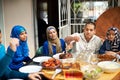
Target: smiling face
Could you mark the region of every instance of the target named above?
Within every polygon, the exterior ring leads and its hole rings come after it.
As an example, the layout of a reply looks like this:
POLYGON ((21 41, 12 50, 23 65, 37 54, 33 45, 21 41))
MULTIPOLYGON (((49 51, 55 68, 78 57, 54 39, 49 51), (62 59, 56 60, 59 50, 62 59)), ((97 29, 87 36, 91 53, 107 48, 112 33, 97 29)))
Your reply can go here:
POLYGON ((115 32, 112 30, 110 30, 107 37, 108 37, 108 40, 113 41, 114 41, 115 37, 115 32))
POLYGON ((48 32, 48 34, 49 38, 53 40, 57 38, 57 33, 55 29, 50 29, 48 32))
POLYGON ((95 33, 95 26, 92 24, 87 24, 84 29, 84 34, 87 41, 88 41, 92 38, 95 33))
POLYGON ((24 31, 20 33, 19 37, 21 41, 26 41, 27 39, 27 33, 24 31))

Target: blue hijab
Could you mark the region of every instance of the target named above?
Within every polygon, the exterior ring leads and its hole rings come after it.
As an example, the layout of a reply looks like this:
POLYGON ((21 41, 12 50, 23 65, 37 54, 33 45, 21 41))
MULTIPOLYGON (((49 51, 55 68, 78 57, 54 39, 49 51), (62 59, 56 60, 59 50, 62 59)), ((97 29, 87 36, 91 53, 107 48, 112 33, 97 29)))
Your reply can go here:
POLYGON ((28 55, 29 51, 27 41, 28 40, 24 41, 21 41, 19 36, 20 36, 21 32, 25 32, 24 31, 26 32, 26 30, 23 26, 19 25, 15 25, 12 29, 10 38, 11 37, 12 38, 18 38, 20 41, 19 42, 19 46, 17 48, 16 54, 19 53, 17 54, 22 53, 24 54, 21 54, 25 57, 27 57, 29 54, 28 55))

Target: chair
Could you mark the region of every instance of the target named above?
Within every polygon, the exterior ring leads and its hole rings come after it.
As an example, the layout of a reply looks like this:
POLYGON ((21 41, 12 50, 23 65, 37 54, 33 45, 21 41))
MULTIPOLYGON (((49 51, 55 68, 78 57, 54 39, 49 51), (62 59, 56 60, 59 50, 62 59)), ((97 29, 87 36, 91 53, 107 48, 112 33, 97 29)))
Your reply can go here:
POLYGON ((40 46, 37 50, 35 56, 36 57, 44 55, 43 54, 43 46, 40 46))

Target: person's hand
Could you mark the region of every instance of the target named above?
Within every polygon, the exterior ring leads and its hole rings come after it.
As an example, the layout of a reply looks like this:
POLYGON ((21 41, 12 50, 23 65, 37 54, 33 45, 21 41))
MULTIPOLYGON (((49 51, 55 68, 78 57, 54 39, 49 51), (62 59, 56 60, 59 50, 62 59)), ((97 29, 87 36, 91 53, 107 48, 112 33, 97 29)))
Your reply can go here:
POLYGON ((15 53, 16 49, 16 48, 19 44, 19 39, 15 38, 11 38, 10 43, 10 47, 15 53))
POLYGON ((30 73, 28 76, 29 79, 32 80, 42 80, 41 76, 39 75, 44 73, 38 72, 34 73, 30 73))
POLYGON ((115 55, 116 53, 112 51, 106 51, 105 54, 107 55, 111 55, 115 57, 115 55))
POLYGON ((73 40, 73 36, 66 36, 68 37, 64 37, 66 38, 64 39, 67 44, 69 45, 72 40, 73 40))
POLYGON ((73 38, 75 42, 78 42, 80 39, 80 37, 78 36, 74 36, 73 38))
POLYGON ((73 44, 70 44, 66 46, 66 51, 68 51, 73 48, 73 44))
POLYGON ((73 43, 73 42, 78 42, 80 39, 79 36, 68 36, 64 39, 65 41, 68 45, 71 44, 71 42, 73 43), (74 41, 72 42, 72 41, 74 41))
POLYGON ((120 51, 119 51, 116 53, 120 55, 120 51))

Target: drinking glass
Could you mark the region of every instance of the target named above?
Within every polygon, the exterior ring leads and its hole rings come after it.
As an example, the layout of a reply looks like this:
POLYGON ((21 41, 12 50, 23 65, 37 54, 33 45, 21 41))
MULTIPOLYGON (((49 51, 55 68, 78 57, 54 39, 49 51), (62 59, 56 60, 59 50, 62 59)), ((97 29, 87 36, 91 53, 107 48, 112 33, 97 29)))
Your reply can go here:
POLYGON ((98 63, 98 59, 97 54, 92 54, 90 60, 90 64, 92 64, 96 65, 98 63))

